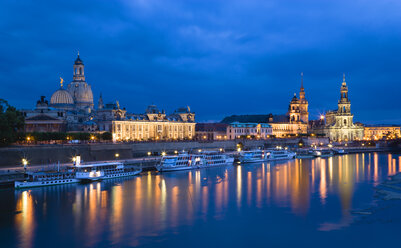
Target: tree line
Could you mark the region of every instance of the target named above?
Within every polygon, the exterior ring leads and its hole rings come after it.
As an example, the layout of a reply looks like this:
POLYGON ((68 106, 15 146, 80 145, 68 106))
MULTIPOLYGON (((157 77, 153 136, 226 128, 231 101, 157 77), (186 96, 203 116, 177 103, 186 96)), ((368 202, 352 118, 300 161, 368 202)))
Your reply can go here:
POLYGON ((15 107, 9 105, 7 101, 3 99, 0 99, 0 146, 5 146, 17 142, 21 135, 20 133, 24 126, 24 117, 21 112, 17 111, 15 107))

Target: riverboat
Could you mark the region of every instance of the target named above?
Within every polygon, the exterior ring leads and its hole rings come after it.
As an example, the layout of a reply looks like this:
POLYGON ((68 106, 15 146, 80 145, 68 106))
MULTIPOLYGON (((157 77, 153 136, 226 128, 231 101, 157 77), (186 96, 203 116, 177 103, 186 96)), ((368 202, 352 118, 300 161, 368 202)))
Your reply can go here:
POLYGON ((75 178, 75 170, 67 170, 65 171, 53 171, 43 172, 45 171, 37 172, 26 172, 27 179, 23 181, 15 181, 14 184, 15 189, 27 188, 38 187, 58 185, 65 184, 76 183, 80 181, 75 178))
POLYGON ((271 149, 273 150, 268 150, 266 151, 267 157, 267 161, 285 160, 289 160, 295 158, 296 154, 295 152, 290 151, 286 149, 271 149))
POLYGON ((161 160, 160 164, 156 165, 156 169, 161 172, 185 170, 198 169, 216 166, 228 165, 233 164, 234 158, 222 153, 215 151, 203 151, 205 152, 193 153, 183 153, 173 156, 163 156, 161 160))
POLYGON ((243 151, 239 153, 239 159, 240 163, 250 163, 263 162, 267 161, 267 154, 265 151, 258 149, 257 150, 243 151))
POLYGON ((315 157, 330 157, 334 155, 334 152, 330 149, 317 149, 313 150, 313 153, 315 157))
POLYGON ((180 153, 180 154, 173 156, 163 156, 160 163, 156 165, 156 169, 161 172, 164 171, 172 171, 189 170, 198 168, 203 164, 203 160, 201 155, 190 154, 186 153, 180 153))
POLYGON ((89 181, 95 181, 99 180, 115 178, 131 176, 137 175, 143 170, 136 167, 129 167, 120 162, 104 162, 100 163, 77 164, 75 165, 76 175, 76 179, 82 182, 89 181))

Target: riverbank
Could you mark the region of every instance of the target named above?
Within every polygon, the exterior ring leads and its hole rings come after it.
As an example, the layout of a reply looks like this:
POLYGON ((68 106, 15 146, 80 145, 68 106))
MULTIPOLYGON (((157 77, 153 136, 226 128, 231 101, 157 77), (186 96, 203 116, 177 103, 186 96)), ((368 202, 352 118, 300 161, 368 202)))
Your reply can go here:
MULTIPOLYGON (((246 149, 252 149, 260 147, 271 147, 280 146, 297 147, 301 138, 289 138, 287 139, 251 140, 246 140, 208 141, 210 142, 192 141, 160 142, 113 143, 68 144, 41 145, 15 146, 0 148, 0 168, 4 168, 20 166, 23 158, 27 159, 30 165, 50 164, 59 163, 70 163, 72 158, 79 154, 83 160, 88 162, 94 161, 115 160, 117 154, 119 159, 130 159, 148 157, 148 154, 155 155, 159 155, 163 152, 174 154, 175 151, 205 149, 218 149, 222 148, 226 151, 232 151, 236 150, 239 143, 246 149)), ((328 145, 328 138, 307 137, 302 139, 303 145, 308 146, 314 144, 318 144, 328 145)))
MULTIPOLYGON (((11 165, 11 166, 0 168, 0 188, 4 188, 13 187, 14 181, 19 180, 23 180, 25 176, 23 167, 19 165, 11 165)), ((160 162, 161 156, 148 156, 144 157, 127 159, 119 159, 96 161, 99 162, 111 162, 109 161, 121 162, 127 165, 140 167, 144 172, 149 171, 155 170, 155 165, 160 162)), ((395 150, 391 148, 387 147, 347 147, 337 147, 343 149, 344 149, 345 153, 351 154, 354 153, 360 153, 383 152, 394 152, 395 150)), ((73 166, 72 162, 68 161, 70 162, 65 163, 33 164, 28 165, 28 171, 46 171, 57 170, 59 166, 59 168, 65 168, 73 166)), ((297 152, 304 149, 310 149, 308 148, 299 149, 292 149, 297 152)), ((228 153, 236 153, 232 151, 228 153)))

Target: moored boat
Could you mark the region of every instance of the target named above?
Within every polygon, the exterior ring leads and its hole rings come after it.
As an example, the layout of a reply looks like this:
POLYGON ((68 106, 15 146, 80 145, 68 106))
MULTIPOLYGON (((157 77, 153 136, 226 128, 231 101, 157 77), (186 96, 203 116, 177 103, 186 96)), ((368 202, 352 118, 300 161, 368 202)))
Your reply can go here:
POLYGON ((17 189, 26 188, 38 187, 58 185, 65 184, 76 183, 79 181, 75 177, 75 171, 71 170, 64 171, 53 171, 43 172, 45 171, 37 172, 27 172, 27 179, 23 181, 15 181, 13 186, 17 189))
POLYGON ((314 158, 315 156, 312 150, 308 149, 309 150, 300 150, 296 152, 296 158, 304 159, 309 158, 314 158))
POLYGON ((201 153, 203 162, 200 168, 204 168, 216 166, 231 165, 234 163, 234 157, 228 156, 227 154, 218 152, 216 151, 205 151, 201 153))
POLYGON ((80 181, 94 181, 113 178, 124 177, 138 175, 142 170, 135 167, 126 167, 123 163, 119 162, 103 162, 101 163, 94 163, 82 164, 78 163, 75 165, 76 171, 76 178, 80 181))
POLYGON ((296 154, 295 152, 290 151, 286 149, 271 149, 273 150, 268 150, 266 151, 267 157, 267 161, 285 160, 287 160, 295 158, 296 154))
POLYGON ((216 166, 229 165, 233 164, 234 158, 227 155, 223 153, 215 151, 204 151, 194 154, 184 153, 173 156, 164 156, 161 160, 160 164, 156 165, 156 169, 161 172, 174 171, 185 170, 198 169, 216 166))
POLYGON ((187 170, 199 168, 203 162, 204 161, 200 158, 203 156, 199 155, 194 155, 186 153, 180 153, 180 154, 173 156, 163 156, 161 160, 160 164, 156 165, 156 169, 161 172, 163 171, 167 172, 168 171, 172 171, 187 170))
POLYGON ((334 155, 334 152, 332 150, 328 149, 316 149, 312 151, 314 152, 313 153, 315 157, 330 157, 334 155))
POLYGON ((258 149, 257 150, 243 151, 239 153, 239 159, 240 163, 250 163, 263 162, 267 161, 267 154, 265 151, 258 149))

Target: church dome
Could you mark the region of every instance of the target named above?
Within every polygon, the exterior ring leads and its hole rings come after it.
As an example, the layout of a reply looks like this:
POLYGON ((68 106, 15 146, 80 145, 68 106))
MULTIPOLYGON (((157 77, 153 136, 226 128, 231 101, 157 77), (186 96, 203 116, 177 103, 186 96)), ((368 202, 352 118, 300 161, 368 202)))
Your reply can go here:
POLYGON ((73 105, 74 103, 74 101, 71 95, 68 91, 61 88, 60 89, 53 93, 53 94, 51 97, 51 99, 50 104, 54 106, 61 105, 73 105))

